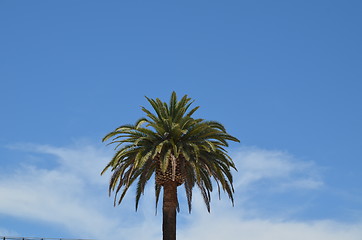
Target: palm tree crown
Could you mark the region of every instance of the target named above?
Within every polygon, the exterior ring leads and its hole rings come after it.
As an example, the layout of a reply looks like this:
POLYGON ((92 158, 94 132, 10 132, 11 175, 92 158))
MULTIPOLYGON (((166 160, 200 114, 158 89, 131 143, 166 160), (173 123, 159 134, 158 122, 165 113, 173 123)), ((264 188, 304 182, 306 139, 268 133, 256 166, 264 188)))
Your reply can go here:
POLYGON ((104 169, 102 174, 109 168, 112 172, 108 193, 115 192, 115 204, 121 202, 132 183, 137 182, 136 197, 136 211, 141 196, 149 179, 155 175, 156 208, 158 202, 161 188, 173 182, 176 186, 184 185, 189 209, 191 213, 192 190, 195 185, 199 188, 207 208, 210 212, 210 194, 213 189, 212 180, 216 180, 219 196, 222 188, 233 203, 233 179, 230 171, 232 167, 236 170, 235 165, 225 149, 228 145, 227 141, 239 142, 238 139, 228 134, 223 125, 217 122, 193 118, 192 116, 199 107, 189 109, 193 102, 186 94, 179 102, 174 91, 168 104, 158 99, 151 99, 146 97, 153 109, 154 113, 142 107, 147 116, 138 120, 134 125, 124 125, 117 128, 104 137, 103 141, 109 140, 111 144, 115 144, 115 155, 104 169), (116 194, 121 193, 120 197, 116 194))

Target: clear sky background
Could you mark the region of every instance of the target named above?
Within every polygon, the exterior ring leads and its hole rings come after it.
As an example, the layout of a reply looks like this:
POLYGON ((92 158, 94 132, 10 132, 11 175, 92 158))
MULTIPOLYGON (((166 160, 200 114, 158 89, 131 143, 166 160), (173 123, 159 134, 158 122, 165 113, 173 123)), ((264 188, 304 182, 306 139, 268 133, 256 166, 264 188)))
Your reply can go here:
POLYGON ((134 212, 134 194, 130 192, 122 205, 115 208, 107 192, 108 175, 100 177, 99 173, 113 154, 112 148, 101 143, 101 138, 119 125, 133 122, 143 115, 140 106, 149 106, 144 96, 167 100, 174 89, 180 96, 187 94, 201 107, 195 116, 223 122, 229 133, 241 139, 241 144, 231 144, 229 151, 240 171, 235 172, 235 208, 224 194, 220 202, 215 195, 211 207, 212 213, 208 214, 196 188, 193 211, 189 216, 184 199, 184 190, 180 189, 181 211, 178 217, 178 239, 300 240, 360 240, 362 236, 362 139, 362 1, 345 0, 225 1, 84 1, 30 1, 0 0, 0 235, 89 238, 104 240, 161 239, 161 214, 155 215, 152 183, 143 198, 138 213, 134 212))

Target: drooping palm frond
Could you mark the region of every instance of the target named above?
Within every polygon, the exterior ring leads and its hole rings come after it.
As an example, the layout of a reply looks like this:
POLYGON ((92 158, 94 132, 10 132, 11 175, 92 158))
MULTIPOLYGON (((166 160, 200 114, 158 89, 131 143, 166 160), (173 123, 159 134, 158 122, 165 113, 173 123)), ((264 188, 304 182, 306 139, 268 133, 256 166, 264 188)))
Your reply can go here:
POLYGON ((106 135, 103 140, 115 145, 116 152, 114 156, 102 172, 103 173, 108 170, 113 171, 109 185, 109 193, 115 192, 115 204, 121 202, 131 185, 136 181, 136 210, 148 180, 155 176, 156 207, 158 201, 161 188, 170 181, 175 181, 179 185, 184 185, 190 213, 192 202, 192 192, 195 185, 199 188, 207 208, 210 212, 211 193, 213 189, 212 181, 216 181, 219 195, 223 189, 233 203, 233 179, 230 171, 236 167, 225 149, 228 145, 228 141, 240 142, 238 139, 228 134, 222 124, 215 121, 206 121, 202 119, 193 118, 193 115, 199 107, 189 109, 193 101, 186 95, 178 101, 174 91, 168 104, 158 99, 146 98, 154 110, 152 112, 142 106, 142 110, 147 116, 136 121, 135 125, 122 125, 106 135))

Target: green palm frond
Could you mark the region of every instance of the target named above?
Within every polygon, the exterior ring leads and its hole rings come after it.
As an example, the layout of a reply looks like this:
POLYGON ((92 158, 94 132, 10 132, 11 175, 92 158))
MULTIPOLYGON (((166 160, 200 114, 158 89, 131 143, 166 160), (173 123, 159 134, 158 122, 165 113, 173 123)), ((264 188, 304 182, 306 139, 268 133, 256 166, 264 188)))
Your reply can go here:
POLYGON ((146 98, 153 110, 151 111, 142 106, 145 117, 139 119, 133 124, 122 125, 106 135, 101 141, 115 145, 116 153, 100 174, 110 170, 112 174, 109 185, 109 193, 115 192, 115 204, 121 202, 132 184, 136 181, 136 211, 139 205, 139 201, 144 192, 147 182, 158 174, 169 174, 172 178, 164 180, 160 185, 156 180, 155 182, 156 212, 161 188, 169 181, 176 181, 176 175, 181 174, 180 184, 184 184, 189 212, 192 208, 192 193, 195 186, 199 188, 208 211, 210 211, 211 192, 213 191, 213 182, 217 182, 217 190, 220 197, 220 191, 224 191, 233 203, 233 181, 231 169, 236 169, 231 157, 227 153, 228 141, 239 142, 238 139, 228 134, 225 128, 221 123, 214 121, 207 121, 192 117, 199 107, 190 108, 193 102, 186 94, 179 101, 175 92, 173 92, 168 103, 163 102, 159 99, 146 98))

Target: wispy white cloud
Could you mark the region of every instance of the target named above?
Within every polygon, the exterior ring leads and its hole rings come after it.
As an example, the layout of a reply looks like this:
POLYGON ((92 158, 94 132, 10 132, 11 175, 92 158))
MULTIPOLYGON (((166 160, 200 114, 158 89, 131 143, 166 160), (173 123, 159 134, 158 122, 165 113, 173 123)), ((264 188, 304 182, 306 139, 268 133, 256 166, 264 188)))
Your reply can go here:
MULTIPOLYGON (((39 145, 19 145, 15 148, 40 154, 45 161, 55 161, 54 166, 45 168, 39 163, 24 164, 14 172, 0 173, 0 214, 14 217, 46 222, 66 229, 74 236, 108 240, 121 237, 126 240, 145 239, 149 240, 160 239, 161 231, 161 215, 154 216, 154 199, 151 185, 146 191, 138 213, 134 213, 134 197, 131 190, 123 203, 118 208, 113 208, 112 201, 107 195, 107 186, 108 178, 99 176, 100 171, 110 158, 112 153, 107 152, 89 144, 80 143, 70 147, 59 147, 39 145)), ((201 238, 216 239, 253 239, 303 239, 328 240, 339 239, 354 240, 361 236, 361 224, 345 224, 330 220, 308 221, 292 221, 287 218, 281 219, 277 217, 271 218, 261 214, 254 218, 246 218, 244 204, 237 204, 233 209, 228 201, 218 201, 215 197, 212 204, 212 213, 208 214, 198 193, 195 193, 193 213, 189 216, 183 208, 179 218, 180 227, 178 233, 180 239, 196 240, 201 238)), ((239 172, 235 174, 236 197, 247 195, 251 186, 255 186, 260 182, 267 181, 270 188, 277 188, 286 191, 290 189, 317 189, 323 185, 315 164, 299 161, 290 155, 279 151, 270 151, 253 148, 243 148, 233 154, 239 172)), ((2 231, 6 233, 17 232, 28 235, 15 226, 12 230, 2 231)))
MULTIPOLYGON (((86 180, 92 181, 83 176, 76 174, 64 165, 60 165, 55 169, 48 170, 31 166, 26 166, 18 170, 13 174, 2 174, 0 181, 0 196, 1 194, 0 212, 10 216, 29 219, 57 224, 64 226, 71 231, 93 236, 100 236, 114 227, 118 224, 96 209, 97 205, 96 203, 99 197, 91 195, 91 192, 87 189, 92 186, 86 180), (100 226, 99 228, 94 226, 100 226)), ((78 160, 75 157, 74 161, 78 160)))
POLYGON ((4 228, 0 228, 0 236, 18 236, 18 233, 14 231, 8 230, 4 228))
POLYGON ((266 150, 257 148, 245 147, 235 153, 233 157, 238 167, 239 171, 238 177, 235 184, 236 188, 245 188, 253 186, 253 184, 263 181, 267 181, 273 189, 282 190, 293 188, 316 189, 324 185, 320 178, 317 167, 313 162, 307 162, 298 160, 291 155, 285 152, 273 150, 266 150))
POLYGON ((233 239, 248 240, 252 239, 259 240, 273 240, 277 239, 282 240, 303 240, 307 239, 312 240, 359 240, 362 235, 362 224, 342 224, 337 222, 329 221, 294 222, 283 222, 259 219, 249 220, 243 220, 233 215, 212 216, 205 218, 197 219, 197 222, 193 221, 188 227, 179 233, 180 239, 186 239, 190 240, 203 239, 217 240, 222 239, 233 239))

